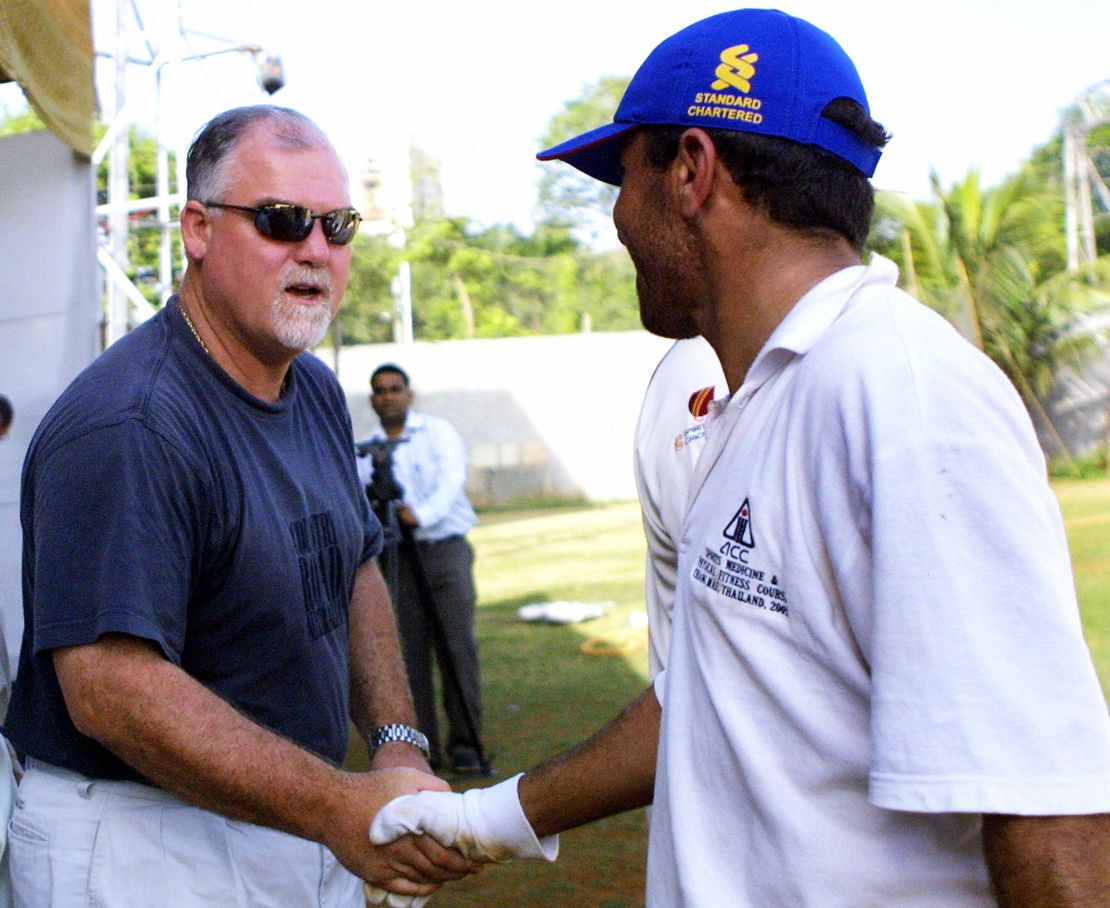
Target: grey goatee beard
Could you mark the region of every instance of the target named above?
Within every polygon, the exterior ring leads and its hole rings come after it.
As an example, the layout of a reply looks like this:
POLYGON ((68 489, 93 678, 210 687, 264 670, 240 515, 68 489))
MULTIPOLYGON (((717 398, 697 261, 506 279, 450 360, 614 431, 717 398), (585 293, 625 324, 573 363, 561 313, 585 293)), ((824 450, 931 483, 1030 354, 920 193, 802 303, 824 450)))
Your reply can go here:
POLYGON ((326 271, 317 271, 310 269, 301 269, 287 276, 272 303, 272 312, 275 337, 286 349, 302 351, 314 347, 322 341, 332 320, 332 313, 330 303, 332 289, 330 278, 326 271), (302 283, 313 284, 320 288, 321 292, 319 299, 310 305, 286 297, 286 288, 302 283))

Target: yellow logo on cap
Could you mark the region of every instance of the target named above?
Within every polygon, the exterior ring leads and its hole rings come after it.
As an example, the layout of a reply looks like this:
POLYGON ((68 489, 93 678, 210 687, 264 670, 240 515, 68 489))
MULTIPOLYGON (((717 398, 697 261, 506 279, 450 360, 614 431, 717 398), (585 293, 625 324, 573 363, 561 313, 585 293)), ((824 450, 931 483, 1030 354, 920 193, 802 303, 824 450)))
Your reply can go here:
POLYGON ((754 65, 759 59, 758 54, 750 51, 750 45, 741 44, 726 49, 720 53, 720 62, 715 71, 716 79, 710 86, 715 90, 720 91, 730 86, 745 93, 750 92, 751 88, 750 80, 755 76, 756 70, 754 65))

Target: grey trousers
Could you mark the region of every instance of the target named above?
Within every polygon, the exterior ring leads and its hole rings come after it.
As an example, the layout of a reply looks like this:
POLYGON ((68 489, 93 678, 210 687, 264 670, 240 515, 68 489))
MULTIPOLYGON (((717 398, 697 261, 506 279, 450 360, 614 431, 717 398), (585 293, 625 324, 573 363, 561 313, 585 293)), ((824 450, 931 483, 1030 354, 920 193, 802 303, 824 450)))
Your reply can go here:
POLYGON ((413 565, 401 545, 388 547, 381 556, 381 566, 392 596, 420 730, 428 737, 433 755, 441 755, 435 700, 434 665, 438 659, 443 689, 443 702, 449 725, 446 750, 461 746, 477 748, 481 731, 480 680, 477 642, 474 631, 476 592, 473 579, 474 550, 463 536, 454 536, 440 541, 420 541, 416 543, 431 592, 431 604, 445 631, 446 652, 437 640, 433 624, 422 603, 413 565), (449 677, 448 658, 453 664, 461 685, 461 697, 449 677), (462 703, 469 707, 475 734, 469 730, 462 703))

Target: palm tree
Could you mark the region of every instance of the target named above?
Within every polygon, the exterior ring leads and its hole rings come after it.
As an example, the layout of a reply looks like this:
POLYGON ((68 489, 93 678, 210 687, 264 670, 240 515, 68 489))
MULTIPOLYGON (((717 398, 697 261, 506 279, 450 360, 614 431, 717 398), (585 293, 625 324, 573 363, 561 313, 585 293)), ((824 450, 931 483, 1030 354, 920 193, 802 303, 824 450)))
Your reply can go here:
POLYGON ((1084 327, 1083 315, 1110 306, 1110 257, 1103 256, 1081 274, 1064 271, 1063 205, 1059 187, 1040 178, 1029 166, 994 189, 982 190, 977 170, 945 191, 935 173, 931 177, 934 203, 917 203, 900 194, 880 193, 877 202, 878 219, 876 235, 903 267, 903 282, 914 295, 946 316, 1002 369, 1013 382, 1033 416, 1051 436, 1060 453, 1070 460, 1072 455, 1043 406, 1059 368, 1079 366, 1099 350, 1099 331, 1084 327))

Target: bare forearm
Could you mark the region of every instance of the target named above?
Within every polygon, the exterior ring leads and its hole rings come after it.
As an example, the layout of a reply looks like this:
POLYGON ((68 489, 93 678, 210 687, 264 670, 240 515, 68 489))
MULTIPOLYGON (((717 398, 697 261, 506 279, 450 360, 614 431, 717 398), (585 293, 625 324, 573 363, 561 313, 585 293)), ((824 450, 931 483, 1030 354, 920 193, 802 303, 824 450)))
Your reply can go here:
POLYGON ((254 723, 165 659, 148 643, 127 637, 104 637, 93 646, 58 651, 56 659, 70 711, 80 730, 98 741, 159 786, 205 808, 236 818, 269 826, 307 838, 320 840, 319 822, 329 815, 343 787, 343 773, 297 746, 254 723))
POLYGON ((411 725, 415 724, 415 714, 398 640, 398 633, 387 587, 376 563, 370 561, 362 567, 357 576, 350 614, 350 678, 352 720, 365 738, 379 725, 397 722, 411 725))
POLYGON ((108 634, 92 644, 55 651, 54 660, 68 709, 78 729, 102 744, 156 784, 205 809, 323 843, 353 872, 362 878, 402 894, 429 895, 444 881, 472 871, 472 864, 434 844, 411 839, 379 850, 371 846, 366 833, 381 807, 398 796, 427 789, 444 791, 448 787, 433 776, 404 765, 367 773, 347 773, 251 721, 163 657, 151 643, 131 637, 108 634))
POLYGON ((521 805, 537 836, 542 837, 558 833, 592 821, 652 803, 661 711, 653 689, 649 688, 615 719, 585 743, 542 764, 524 776, 519 787, 521 805))
POLYGON ((1093 908, 1110 904, 1110 814, 1084 816, 1030 817, 999 815, 983 816, 984 849, 996 897, 1001 908, 1093 908))

